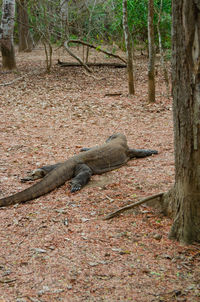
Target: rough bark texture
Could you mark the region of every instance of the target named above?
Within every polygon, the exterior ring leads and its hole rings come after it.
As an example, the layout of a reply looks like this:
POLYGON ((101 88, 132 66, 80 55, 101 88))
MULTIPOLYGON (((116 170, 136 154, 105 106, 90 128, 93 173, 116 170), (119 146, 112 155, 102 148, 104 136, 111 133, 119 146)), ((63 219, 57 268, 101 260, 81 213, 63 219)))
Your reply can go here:
POLYGON ((29 30, 29 23, 27 9, 27 0, 18 0, 17 3, 18 24, 19 34, 19 51, 26 51, 28 52, 32 50, 33 46, 33 44, 30 31, 29 30))
POLYGON ((125 39, 126 48, 127 56, 127 62, 128 76, 129 94, 133 94, 135 93, 134 88, 134 84, 133 67, 133 63, 132 50, 130 36, 128 25, 127 6, 127 0, 123 0, 123 24, 125 39))
POLYGON ((2 4, 2 17, 0 31, 0 39, 2 56, 3 68, 10 69, 15 69, 16 67, 15 55, 13 41, 14 18, 15 16, 15 1, 13 0, 4 0, 2 4))
POLYGON ((155 58, 154 39, 154 28, 153 24, 154 8, 154 2, 153 0, 149 0, 148 7, 148 39, 149 55, 148 74, 148 96, 149 102, 155 102, 155 58))
POLYGON ((174 128, 175 162, 175 184, 173 194, 175 215, 173 225, 170 233, 170 237, 186 243, 190 243, 194 241, 200 242, 200 118, 200 26, 200 6, 199 1, 193 0, 173 0, 173 29, 172 33, 173 43, 172 63, 173 67, 172 79, 173 81, 173 100, 174 128))

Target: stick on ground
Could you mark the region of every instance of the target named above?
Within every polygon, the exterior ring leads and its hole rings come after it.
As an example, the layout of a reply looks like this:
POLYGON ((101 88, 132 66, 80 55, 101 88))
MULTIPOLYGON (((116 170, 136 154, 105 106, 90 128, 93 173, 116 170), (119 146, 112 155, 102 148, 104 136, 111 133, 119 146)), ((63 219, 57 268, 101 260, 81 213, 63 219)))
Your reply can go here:
POLYGON ((129 205, 123 207, 107 215, 104 219, 104 220, 108 220, 116 216, 117 216, 125 211, 133 208, 146 202, 150 200, 155 199, 159 197, 161 198, 163 196, 164 192, 160 192, 162 193, 159 193, 155 195, 153 195, 149 197, 147 197, 135 203, 133 203, 129 205))

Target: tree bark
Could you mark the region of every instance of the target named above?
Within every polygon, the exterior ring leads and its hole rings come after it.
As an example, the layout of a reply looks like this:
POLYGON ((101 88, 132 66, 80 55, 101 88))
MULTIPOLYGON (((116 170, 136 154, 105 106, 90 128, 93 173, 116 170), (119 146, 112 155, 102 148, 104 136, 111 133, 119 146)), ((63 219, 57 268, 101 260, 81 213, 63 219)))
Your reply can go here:
POLYGON ((154 27, 153 23, 154 11, 154 2, 153 0, 149 0, 148 5, 148 43, 149 55, 148 74, 148 98, 149 102, 155 102, 155 56, 154 37, 154 27))
POLYGON ((14 25, 15 9, 15 1, 13 0, 3 0, 2 7, 2 17, 0 31, 0 40, 2 56, 3 68, 11 70, 16 68, 15 53, 14 49, 13 36, 14 25))
POLYGON ((134 84, 133 67, 133 63, 132 48, 130 36, 128 25, 127 6, 127 0, 123 0, 123 25, 125 40, 127 56, 127 64, 128 74, 128 78, 129 94, 133 95, 135 93, 134 84))
POLYGON ((191 243, 195 241, 200 242, 200 3, 196 0, 172 0, 172 6, 173 25, 172 32, 172 71, 173 103, 174 131, 175 161, 175 182, 172 199, 174 200, 173 206, 175 213, 174 221, 170 233, 169 237, 185 243, 191 243))

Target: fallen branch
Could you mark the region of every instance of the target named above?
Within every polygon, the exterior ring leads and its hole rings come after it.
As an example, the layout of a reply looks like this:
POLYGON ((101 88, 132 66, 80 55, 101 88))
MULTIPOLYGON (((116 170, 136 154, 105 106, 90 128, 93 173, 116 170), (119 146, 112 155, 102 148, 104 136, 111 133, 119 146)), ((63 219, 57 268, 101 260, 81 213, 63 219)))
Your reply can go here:
POLYGON ((104 95, 105 97, 108 96, 119 96, 123 94, 120 92, 118 93, 107 93, 104 95))
POLYGON ((83 41, 79 40, 68 40, 64 42, 64 46, 68 53, 80 63, 89 73, 92 73, 92 71, 88 66, 88 65, 84 63, 81 59, 81 58, 76 55, 70 50, 69 43, 77 43, 88 46, 89 47, 101 52, 105 53, 105 54, 119 59, 125 63, 126 65, 126 60, 117 55, 115 55, 107 51, 103 50, 98 47, 83 41))
POLYGON ((127 63, 125 59, 124 59, 118 55, 116 55, 112 53, 102 49, 98 46, 96 46, 94 45, 81 40, 75 40, 71 39, 73 40, 69 40, 64 43, 68 42, 67 43, 67 46, 70 42, 71 43, 81 44, 87 46, 96 50, 105 54, 109 56, 111 56, 118 59, 122 61, 126 64, 127 63))
POLYGON ((84 62, 69 49, 69 45, 68 44, 73 40, 69 40, 65 42, 64 41, 64 46, 68 53, 78 61, 86 70, 87 71, 90 73, 92 73, 92 71, 84 62))
POLYGON ((0 283, 6 283, 4 284, 8 283, 6 284, 14 282, 18 279, 4 279, 6 280, 0 279, 0 283))
POLYGON ((164 192, 160 192, 162 193, 159 193, 155 195, 153 195, 149 197, 147 197, 135 203, 133 203, 129 205, 123 207, 107 215, 104 219, 104 220, 108 220, 116 216, 117 216, 125 211, 133 208, 146 202, 150 200, 155 199, 159 197, 160 199, 163 196, 164 192))
MULTIPOLYGON (((87 66, 92 67, 107 67, 122 68, 126 68, 127 66, 126 64, 116 63, 112 63, 108 62, 106 63, 87 63, 87 66)), ((57 65, 60 65, 62 67, 79 67, 83 65, 75 62, 63 62, 58 59, 58 61, 57 65)))

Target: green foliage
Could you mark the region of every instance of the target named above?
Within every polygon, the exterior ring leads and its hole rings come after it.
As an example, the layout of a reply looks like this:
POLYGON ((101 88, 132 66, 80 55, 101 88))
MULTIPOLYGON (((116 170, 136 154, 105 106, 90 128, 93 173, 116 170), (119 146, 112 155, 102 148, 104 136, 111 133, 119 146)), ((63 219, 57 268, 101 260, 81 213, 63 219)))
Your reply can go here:
MULTIPOLYGON (((63 26, 61 18, 61 1, 59 0, 51 1, 53 0, 28 0, 28 9, 30 29, 36 42, 42 39, 50 42, 51 43, 60 43, 67 38, 75 37, 76 38, 91 42, 96 41, 99 45, 107 43, 113 44, 114 41, 119 46, 123 48, 124 46, 124 39, 122 21, 122 0, 92 0, 68 1, 68 13, 66 25, 63 26)), ((148 37, 147 32, 148 4, 148 0, 128 0, 128 23, 131 35, 136 45, 147 45, 147 41, 148 37)), ((161 17, 160 28, 164 48, 169 49, 171 46, 171 0, 163 0, 163 4, 161 17)), ((158 14, 160 10, 160 0, 154 0, 155 12, 154 25, 155 23, 155 42, 158 46, 158 39, 156 26, 158 21, 158 14)), ((17 28, 15 28, 15 36, 17 36, 17 28)), ((0 0, 0 4, 3 2, 0 0)))
MULTIPOLYGON (((147 45, 148 41, 147 25, 148 13, 148 0, 128 0, 128 23, 130 32, 133 38, 135 43, 137 44, 143 43, 147 45)), ((106 2, 106 9, 111 13, 111 8, 109 11, 109 7, 111 7, 111 3, 115 3, 112 13, 110 16, 110 21, 108 29, 108 34, 116 41, 122 39, 123 35, 122 20, 122 0, 116 0, 114 1, 110 0, 106 2)), ((163 45, 166 49, 171 47, 171 0, 163 0, 162 14, 160 27, 163 43, 164 41, 163 45)), ((158 21, 158 15, 160 8, 160 0, 154 0, 155 12, 154 20, 155 28, 155 41, 158 46, 158 41, 156 25, 158 21)))
MULTIPOLYGON (((171 48, 171 1, 167 0, 163 0, 163 4, 161 16, 160 31, 161 31, 163 47, 167 49, 171 48)), ((160 8, 160 0, 156 0, 154 6, 155 4, 155 19, 154 21, 155 25, 157 24, 158 20, 158 15, 160 8)), ((155 37, 155 41, 158 45, 158 39, 156 27, 155 28, 155 33, 156 33, 155 37)))

